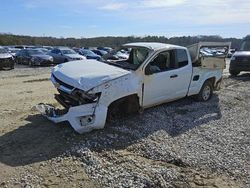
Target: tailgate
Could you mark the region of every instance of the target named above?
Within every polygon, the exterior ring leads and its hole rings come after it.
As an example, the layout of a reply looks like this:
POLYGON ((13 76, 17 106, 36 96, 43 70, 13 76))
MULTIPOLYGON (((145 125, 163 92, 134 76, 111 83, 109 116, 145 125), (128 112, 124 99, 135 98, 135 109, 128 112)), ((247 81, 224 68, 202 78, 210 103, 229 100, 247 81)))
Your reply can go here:
POLYGON ((203 68, 214 69, 223 69, 226 67, 226 63, 225 58, 226 58, 231 46, 231 42, 199 42, 199 43, 188 46, 187 49, 188 49, 194 66, 198 66, 203 68))

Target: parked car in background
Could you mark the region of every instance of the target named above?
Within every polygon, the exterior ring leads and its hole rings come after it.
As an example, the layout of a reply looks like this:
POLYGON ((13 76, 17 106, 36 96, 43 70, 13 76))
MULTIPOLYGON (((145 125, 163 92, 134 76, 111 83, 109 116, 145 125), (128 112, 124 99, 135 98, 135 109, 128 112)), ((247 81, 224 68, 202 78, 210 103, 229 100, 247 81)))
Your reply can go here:
POLYGON ((42 46, 42 48, 44 48, 50 51, 54 48, 51 46, 42 46))
POLYGON ((14 64, 15 64, 13 56, 5 49, 2 47, 0 47, 0 69, 14 69, 14 64))
POLYGON ((108 52, 108 53, 112 51, 113 49, 110 47, 99 47, 96 49, 101 50, 108 52))
POLYGON ((45 53, 46 54, 50 52, 51 51, 45 48, 36 48, 34 49, 39 50, 45 53))
POLYGON ((23 64, 31 66, 42 66, 54 64, 53 57, 49 55, 46 54, 40 50, 34 49, 22 49, 24 50, 20 50, 16 55, 16 62, 20 64, 23 64))
POLYGON ((93 59, 100 60, 101 58, 102 57, 96 54, 92 51, 87 49, 79 49, 78 52, 79 54, 84 56, 88 59, 93 59))
POLYGON ((201 55, 204 56, 209 57, 207 56, 212 56, 214 55, 210 52, 209 52, 205 49, 201 49, 200 52, 201 55))
POLYGON ((13 47, 15 48, 22 49, 26 49, 28 47, 25 45, 17 45, 13 47))
POLYGON ((82 60, 86 59, 85 57, 77 53, 73 50, 67 47, 57 47, 59 48, 55 48, 48 53, 50 55, 54 58, 54 62, 57 64, 58 64, 70 61, 78 60, 82 60))
POLYGON ((92 49, 91 51, 98 55, 102 57, 103 56, 107 54, 109 52, 103 51, 105 50, 92 49))
POLYGON ((21 50, 17 48, 8 48, 8 52, 15 58, 17 53, 21 50))
POLYGON ((119 51, 115 54, 119 59, 128 59, 129 55, 130 54, 128 54, 123 50, 119 51))
POLYGON ((114 50, 105 55, 104 54, 104 58, 111 60, 121 60, 128 59, 129 57, 129 49, 123 50, 125 49, 120 49, 122 50, 114 50))
POLYGON ((229 71, 232 76, 236 76, 242 71, 250 71, 250 37, 248 37, 244 39, 241 45, 240 50, 235 52, 232 57, 230 63, 229 71))

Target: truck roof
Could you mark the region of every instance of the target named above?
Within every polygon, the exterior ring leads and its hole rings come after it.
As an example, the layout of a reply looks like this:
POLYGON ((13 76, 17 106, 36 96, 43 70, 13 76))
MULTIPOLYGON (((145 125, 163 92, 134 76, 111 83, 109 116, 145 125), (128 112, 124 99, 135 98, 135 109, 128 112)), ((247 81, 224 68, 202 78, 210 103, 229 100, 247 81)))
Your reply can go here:
POLYGON ((122 45, 126 47, 131 46, 142 47, 147 48, 153 50, 158 50, 162 49, 171 48, 186 49, 185 47, 169 44, 162 43, 146 42, 136 42, 134 43, 129 43, 124 45, 122 45))

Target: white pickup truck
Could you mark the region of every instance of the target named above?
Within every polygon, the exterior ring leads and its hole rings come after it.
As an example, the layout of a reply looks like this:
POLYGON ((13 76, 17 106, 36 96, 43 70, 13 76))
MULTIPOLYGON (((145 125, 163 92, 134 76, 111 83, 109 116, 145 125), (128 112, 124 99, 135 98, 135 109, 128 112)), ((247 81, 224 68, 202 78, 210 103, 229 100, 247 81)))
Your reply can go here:
POLYGON ((108 60, 104 62, 100 62, 95 60, 86 60, 70 62, 58 65, 52 69, 51 81, 57 89, 59 93, 55 95, 56 100, 65 108, 57 109, 51 105, 43 104, 37 105, 37 109, 50 120, 56 123, 66 121, 70 123, 74 130, 80 133, 88 132, 94 129, 101 129, 105 126, 107 115, 113 115, 116 113, 126 113, 139 111, 157 105, 189 96, 194 96, 200 101, 208 101, 212 96, 213 90, 218 89, 222 80, 222 73, 225 66, 225 58, 220 55, 220 57, 210 56, 206 57, 200 53, 200 49, 210 47, 214 48, 218 47, 226 49, 230 49, 230 43, 214 43, 207 42, 195 44, 187 48, 179 46, 159 43, 132 43, 123 45, 119 50, 127 51, 128 59, 116 60, 108 60))

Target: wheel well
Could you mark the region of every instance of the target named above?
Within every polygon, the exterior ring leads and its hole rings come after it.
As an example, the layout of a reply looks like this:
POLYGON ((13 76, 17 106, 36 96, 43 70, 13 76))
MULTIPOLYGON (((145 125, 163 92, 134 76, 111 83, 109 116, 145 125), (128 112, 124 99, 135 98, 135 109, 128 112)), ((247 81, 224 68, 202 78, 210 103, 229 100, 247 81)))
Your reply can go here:
POLYGON ((108 112, 117 113, 126 113, 128 114, 134 112, 138 112, 140 106, 139 102, 139 98, 137 94, 133 94, 133 95, 126 96, 118 99, 114 101, 110 104, 108 108, 108 112))
POLYGON ((215 83, 216 79, 215 77, 212 77, 208 79, 205 81, 209 81, 212 85, 213 89, 215 87, 215 83))

